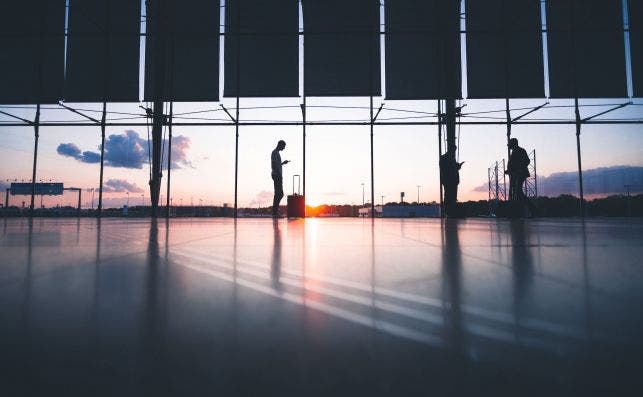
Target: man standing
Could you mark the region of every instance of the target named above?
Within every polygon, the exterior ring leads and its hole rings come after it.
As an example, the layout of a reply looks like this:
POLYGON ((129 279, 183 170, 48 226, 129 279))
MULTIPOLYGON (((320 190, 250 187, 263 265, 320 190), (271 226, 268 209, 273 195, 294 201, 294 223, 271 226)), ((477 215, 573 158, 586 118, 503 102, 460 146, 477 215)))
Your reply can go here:
POLYGON ((273 217, 277 217, 279 214, 279 204, 284 195, 283 188, 283 182, 282 165, 289 164, 289 159, 282 162, 281 157, 279 152, 285 149, 286 145, 285 141, 280 140, 271 155, 271 174, 274 184, 274 195, 272 213, 273 217))
POLYGON ((523 186, 526 180, 530 175, 528 168, 530 161, 529 157, 525 149, 519 146, 517 138, 511 138, 507 145, 511 152, 510 155, 505 173, 509 175, 510 179, 510 184, 509 195, 511 201, 518 201, 529 208, 531 215, 535 215, 536 209, 533 203, 531 203, 523 191, 523 186))
POLYGON ((456 145, 449 145, 446 152, 440 156, 440 162, 439 160, 441 182, 444 187, 444 209, 447 216, 456 216, 457 191, 460 179, 459 178, 459 172, 464 162, 458 163, 456 159, 456 145))

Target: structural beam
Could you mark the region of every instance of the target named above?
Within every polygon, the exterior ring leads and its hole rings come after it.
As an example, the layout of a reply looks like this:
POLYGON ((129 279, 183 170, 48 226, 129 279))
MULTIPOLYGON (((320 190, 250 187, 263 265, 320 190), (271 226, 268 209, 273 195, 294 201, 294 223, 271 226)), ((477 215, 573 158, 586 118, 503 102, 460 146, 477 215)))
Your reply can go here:
POLYGON ((101 122, 100 124, 101 128, 101 134, 100 157, 100 164, 99 187, 98 217, 102 216, 103 196, 104 167, 105 140, 106 132, 106 102, 103 102, 103 108, 101 122))
POLYGON ((239 108, 240 104, 239 103, 240 99, 238 95, 236 98, 236 106, 235 129, 235 165, 234 188, 234 218, 236 219, 238 216, 238 183, 239 151, 239 108))
POLYGON ((34 208, 36 184, 37 163, 38 151, 39 136, 40 116, 41 107, 40 104, 37 104, 35 119, 33 123, 34 131, 34 148, 33 157, 32 180, 32 187, 30 203, 30 216, 33 216, 34 208))
MULTIPOLYGON (((23 122, 23 124, 15 125, 16 126, 33 126, 34 124, 34 122, 20 117, 9 113, 8 112, 0 111, 0 114, 4 114, 5 115, 21 121, 23 122)), ((0 124, 1 125, 7 125, 3 123, 4 124, 0 124)))
POLYGON ((580 204, 580 216, 585 218, 585 209, 584 196, 583 183, 582 168, 581 145, 580 141, 581 129, 581 125, 582 121, 580 115, 578 103, 578 98, 575 98, 575 106, 576 128, 577 159, 578 167, 579 186, 580 204))
POLYGON ((512 123, 515 123, 528 115, 533 113, 545 107, 549 104, 549 102, 545 102, 545 103, 534 108, 512 119, 512 123))
MULTIPOLYGON (((438 164, 442 153, 442 109, 441 100, 438 100, 438 125, 437 123, 438 129, 438 164)), ((443 217, 444 215, 443 190, 442 181, 441 175, 443 174, 439 171, 439 182, 440 204, 440 216, 443 217)))
POLYGON ((62 102, 62 101, 58 103, 59 106, 83 117, 97 124, 101 123, 102 122, 98 120, 79 111, 66 105, 62 102))
MULTIPOLYGON (((229 117, 231 119, 232 123, 236 123, 237 121, 231 114, 226 107, 222 104, 220 104, 220 106, 229 117)), ((228 123, 227 123, 223 125, 232 125, 228 123)))
POLYGON ((374 188, 374 129, 373 106, 373 97, 371 94, 370 99, 370 120, 371 118, 370 127, 370 165, 371 187, 371 218, 375 218, 375 212, 374 195, 375 197, 374 188))
MULTIPOLYGON (((153 96, 152 129, 152 169, 149 182, 152 213, 152 217, 156 218, 158 214, 158 206, 162 174, 161 169, 162 130, 165 123, 164 106, 164 101, 166 97, 166 71, 168 70, 167 49, 168 45, 167 40, 167 28, 162 26, 157 26, 155 33, 154 48, 154 79, 153 96)), ((168 25, 169 14, 165 8, 168 4, 163 0, 156 0, 154 1, 147 1, 147 15, 155 19, 159 24, 168 25)))
POLYGON ((304 94, 303 98, 303 102, 300 106, 302 111, 302 151, 303 159, 302 170, 303 188, 304 206, 305 210, 306 192, 306 138, 307 140, 306 133, 306 97, 304 94))
MULTIPOLYGON (((436 126, 440 123, 437 121, 414 121, 410 122, 376 121, 374 124, 369 121, 306 121, 305 126, 368 126, 372 124, 376 126, 436 126)), ((643 124, 643 119, 622 119, 620 120, 590 120, 586 122, 581 121, 582 124, 589 125, 639 125, 643 124)), ((513 122, 512 125, 576 125, 576 120, 548 120, 544 121, 530 120, 525 121, 513 122)), ((286 122, 239 122, 239 126, 247 127, 278 126, 301 126, 305 124, 300 121, 286 122)), ((232 127, 236 124, 227 122, 174 122, 173 126, 190 126, 194 127, 213 126, 222 126, 232 127)), ((40 122, 40 127, 76 127, 95 126, 95 123, 76 122, 72 123, 58 122, 40 122)), ((492 126, 495 125, 506 125, 506 121, 455 121, 455 125, 465 126, 482 125, 492 126)), ((144 127, 152 125, 148 122, 108 122, 105 126, 112 127, 144 127)), ((16 123, 8 122, 4 123, 0 122, 0 127, 26 127, 34 124, 16 123)))
POLYGON ((602 112, 593 115, 582 119, 581 122, 585 123, 586 122, 590 120, 600 116, 614 111, 625 107, 631 104, 632 104, 632 102, 628 102, 616 106, 602 112))
MULTIPOLYGON (((509 98, 505 98, 506 110, 506 128, 507 144, 508 144, 511 138, 512 128, 512 121, 510 107, 510 102, 509 98)), ((508 146, 507 147, 507 159, 511 158, 510 157, 510 150, 508 146)))
POLYGON ((173 114, 173 102, 170 102, 169 117, 168 124, 169 122, 168 130, 167 169, 167 184, 166 207, 167 211, 166 216, 169 220, 170 214, 170 205, 171 201, 170 197, 171 193, 171 162, 172 140, 172 136, 173 114))

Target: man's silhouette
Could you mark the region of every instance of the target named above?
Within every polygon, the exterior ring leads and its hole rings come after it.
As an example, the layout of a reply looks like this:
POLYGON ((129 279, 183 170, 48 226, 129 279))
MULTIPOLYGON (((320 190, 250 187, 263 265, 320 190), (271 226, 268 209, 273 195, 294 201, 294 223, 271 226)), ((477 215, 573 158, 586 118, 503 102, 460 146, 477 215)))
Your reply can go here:
POLYGON ((458 185, 460 180, 459 175, 459 171, 463 163, 458 163, 456 159, 456 145, 451 144, 443 155, 440 156, 440 162, 439 160, 441 182, 444 187, 444 209, 448 217, 449 216, 456 216, 457 191, 458 185))
POLYGON ((277 217, 279 214, 279 204, 284 195, 283 188, 283 182, 282 165, 289 163, 288 159, 282 162, 281 157, 279 152, 283 150, 287 146, 284 140, 280 140, 271 155, 271 174, 274 184, 274 195, 272 213, 273 217, 277 217))
POLYGON ((535 206, 529 200, 522 190, 526 179, 531 175, 527 167, 530 163, 530 159, 525 149, 519 146, 517 138, 511 138, 507 145, 511 152, 505 173, 509 175, 510 179, 510 183, 509 196, 511 201, 518 201, 529 208, 531 214, 534 215, 536 211, 535 206))

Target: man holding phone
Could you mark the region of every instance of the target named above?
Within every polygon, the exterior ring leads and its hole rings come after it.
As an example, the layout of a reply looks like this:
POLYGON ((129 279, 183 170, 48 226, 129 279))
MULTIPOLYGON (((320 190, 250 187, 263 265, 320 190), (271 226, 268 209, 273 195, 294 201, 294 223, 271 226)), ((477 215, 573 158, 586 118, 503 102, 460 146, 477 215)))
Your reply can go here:
POLYGON ((531 216, 535 216, 537 213, 537 208, 524 193, 523 188, 526 179, 530 177, 530 173, 528 167, 530 163, 530 159, 526 150, 518 145, 518 140, 515 138, 511 138, 508 143, 507 146, 511 152, 509 158, 505 174, 509 175, 510 181, 510 186, 509 193, 511 201, 515 201, 521 203, 529 209, 531 216))
POLYGON ((271 174, 274 184, 274 195, 272 211, 272 217, 279 217, 279 204, 284 195, 283 188, 283 181, 282 166, 289 163, 289 159, 282 162, 281 157, 279 152, 285 149, 286 145, 285 141, 281 140, 280 139, 276 147, 272 152, 271 157, 271 174))
POLYGON ((440 156, 439 167, 440 165, 440 176, 441 182, 444 188, 444 209, 447 216, 456 216, 457 191, 460 180, 459 171, 464 163, 465 162, 457 162, 456 157, 456 145, 451 144, 448 147, 446 152, 440 156))

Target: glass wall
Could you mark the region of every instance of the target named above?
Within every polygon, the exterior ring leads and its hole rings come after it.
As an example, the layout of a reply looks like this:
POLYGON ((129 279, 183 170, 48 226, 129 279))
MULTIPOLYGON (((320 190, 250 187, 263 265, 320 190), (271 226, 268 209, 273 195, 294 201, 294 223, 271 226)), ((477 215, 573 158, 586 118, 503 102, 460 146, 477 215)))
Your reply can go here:
MULTIPOLYGON (((30 182, 32 177, 33 148, 34 144, 34 131, 32 127, 10 127, 0 126, 0 139, 2 139, 2 144, 0 144, 0 192, 2 199, 0 204, 5 205, 6 192, 12 182, 30 182)), ((30 196, 9 196, 8 198, 8 205, 20 207, 24 206, 28 208, 30 204, 30 196)))
MULTIPOLYGON (((220 126, 205 127, 185 126, 173 127, 171 191, 171 202, 173 206, 232 206, 234 202, 234 166, 235 132, 234 127, 220 126)), ((167 172, 164 172, 163 184, 161 190, 164 198, 166 194, 167 172)), ((165 159, 163 169, 167 168, 165 159)))
MULTIPOLYGON (((100 145, 100 126, 90 127, 76 126, 74 127, 41 127, 38 156, 37 182, 61 182, 66 189, 73 188, 81 189, 81 209, 97 208, 98 200, 100 145), (94 202, 91 201, 94 195, 94 202)), ((78 204, 78 192, 66 190, 62 196, 51 196, 37 197, 37 207, 51 208, 56 207, 67 207, 76 208, 78 204)))
MULTIPOLYGON (((286 147, 280 154, 283 161, 288 160, 289 164, 283 165, 283 188, 286 196, 293 193, 293 175, 299 175, 301 179, 303 175, 303 139, 301 126, 278 127, 272 126, 264 127, 242 127, 240 131, 239 166, 239 207, 256 208, 268 207, 272 205, 274 189, 273 182, 271 178, 271 154, 279 140, 285 140, 286 147)), ((303 179, 294 187, 295 191, 299 185, 303 191, 303 179)), ((285 196, 281 204, 286 205, 285 196)), ((310 187, 311 180, 307 179, 310 187)), ((308 153, 312 152, 309 146, 308 153)))

